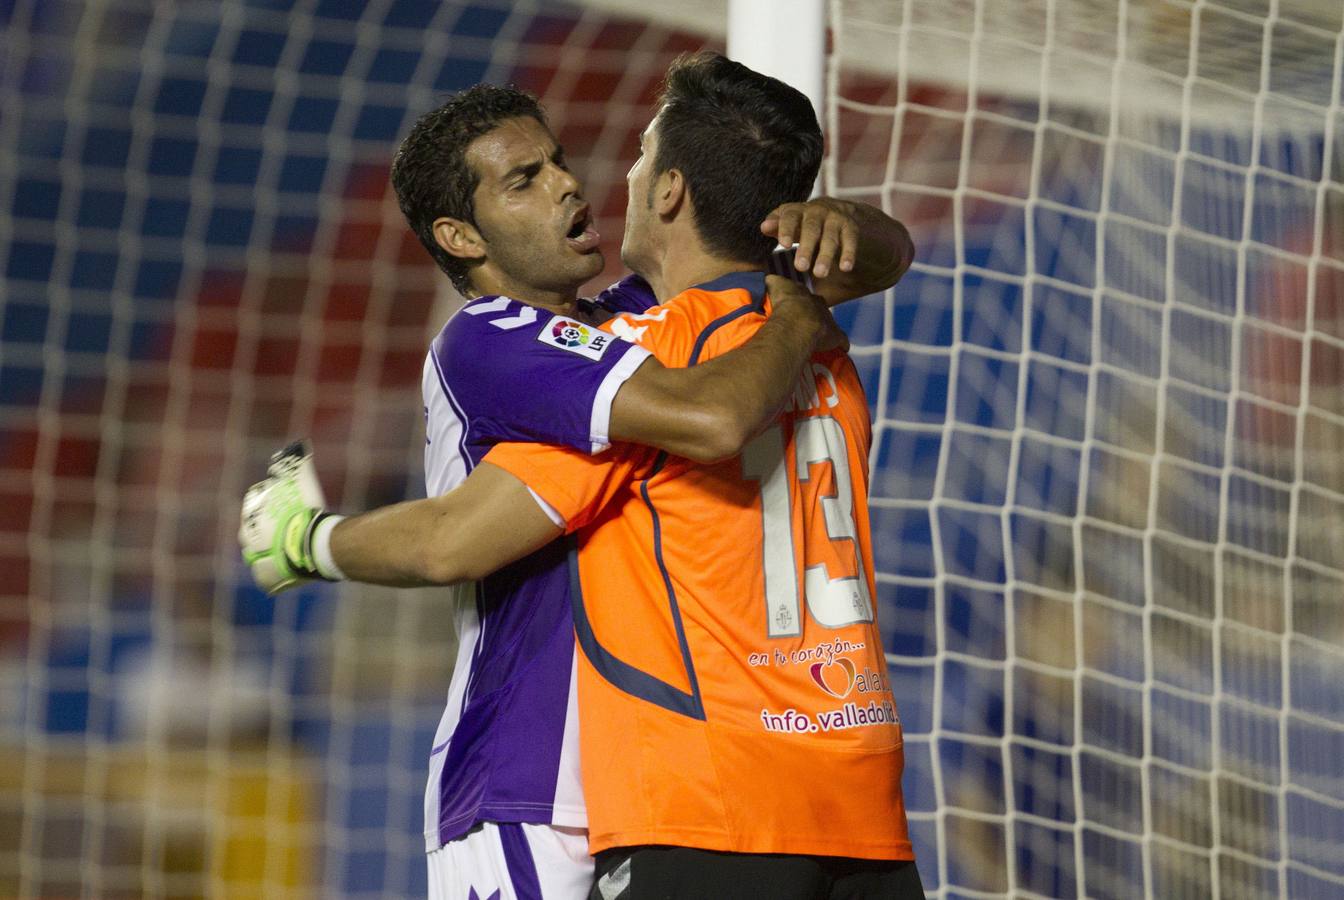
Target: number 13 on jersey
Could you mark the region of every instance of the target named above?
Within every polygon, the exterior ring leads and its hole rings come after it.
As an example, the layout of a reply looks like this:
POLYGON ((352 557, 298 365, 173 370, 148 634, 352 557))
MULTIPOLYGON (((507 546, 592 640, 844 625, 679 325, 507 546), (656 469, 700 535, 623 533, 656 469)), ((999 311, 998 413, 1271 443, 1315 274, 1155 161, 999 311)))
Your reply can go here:
POLYGON ((768 637, 793 637, 802 633, 798 570, 799 556, 793 538, 794 492, 801 491, 814 477, 814 466, 829 464, 836 491, 819 497, 820 522, 813 506, 801 504, 803 591, 809 616, 825 629, 873 621, 872 603, 857 537, 852 486, 845 433, 835 418, 823 416, 798 419, 793 423, 796 479, 789 478, 782 425, 773 425, 754 439, 741 453, 743 479, 760 483, 764 544, 763 558, 768 637))

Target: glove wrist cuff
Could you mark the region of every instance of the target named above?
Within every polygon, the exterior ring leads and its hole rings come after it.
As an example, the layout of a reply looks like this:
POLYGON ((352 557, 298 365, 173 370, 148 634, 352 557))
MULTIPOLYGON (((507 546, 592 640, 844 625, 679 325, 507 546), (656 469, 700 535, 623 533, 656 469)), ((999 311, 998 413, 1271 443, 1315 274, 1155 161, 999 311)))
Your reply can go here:
POLYGON ((311 525, 309 544, 311 555, 317 574, 324 579, 331 581, 340 581, 347 580, 345 575, 336 563, 331 550, 331 534, 336 525, 343 521, 344 516, 328 513, 319 513, 314 519, 311 525))

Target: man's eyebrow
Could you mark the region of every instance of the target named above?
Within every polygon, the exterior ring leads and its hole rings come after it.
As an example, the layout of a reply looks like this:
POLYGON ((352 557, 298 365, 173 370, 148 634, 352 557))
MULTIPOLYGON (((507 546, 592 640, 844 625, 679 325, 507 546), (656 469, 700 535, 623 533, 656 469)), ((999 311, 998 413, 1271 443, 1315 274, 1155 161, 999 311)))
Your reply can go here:
MULTIPOLYGON (((520 176, 531 178, 536 176, 542 168, 542 162, 534 160, 533 161, 515 166, 504 173, 500 178, 501 183, 507 183, 520 176)), ((564 158, 564 148, 558 145, 548 158, 552 162, 561 162, 564 158)))
POLYGON ((539 161, 533 161, 516 166, 507 171, 500 179, 501 182, 508 182, 519 176, 533 177, 540 172, 542 165, 539 161))

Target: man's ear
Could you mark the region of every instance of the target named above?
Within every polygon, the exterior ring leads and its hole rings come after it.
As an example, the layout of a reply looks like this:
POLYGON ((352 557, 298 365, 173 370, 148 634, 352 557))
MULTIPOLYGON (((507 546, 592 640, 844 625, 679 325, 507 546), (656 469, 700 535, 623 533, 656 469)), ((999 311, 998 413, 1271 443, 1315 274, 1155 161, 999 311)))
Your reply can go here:
POLYGON ((486 254, 485 241, 475 226, 463 220, 449 217, 440 217, 433 222, 432 229, 436 243, 449 254, 455 257, 472 260, 484 258, 486 254))
POLYGON ((653 208, 658 215, 665 218, 674 218, 689 198, 688 187, 683 173, 672 167, 660 174, 655 184, 653 208))

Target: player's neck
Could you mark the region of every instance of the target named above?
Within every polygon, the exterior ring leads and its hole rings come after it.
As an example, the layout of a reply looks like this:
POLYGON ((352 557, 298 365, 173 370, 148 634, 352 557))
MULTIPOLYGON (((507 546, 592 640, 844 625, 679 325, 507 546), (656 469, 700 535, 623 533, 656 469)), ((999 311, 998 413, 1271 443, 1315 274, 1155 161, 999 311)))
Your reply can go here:
POLYGON ((659 302, 665 302, 688 288, 711 281, 730 273, 760 269, 758 265, 717 256, 709 252, 697 241, 692 244, 671 244, 660 259, 655 272, 644 274, 659 302))

